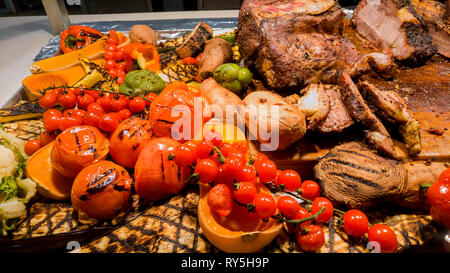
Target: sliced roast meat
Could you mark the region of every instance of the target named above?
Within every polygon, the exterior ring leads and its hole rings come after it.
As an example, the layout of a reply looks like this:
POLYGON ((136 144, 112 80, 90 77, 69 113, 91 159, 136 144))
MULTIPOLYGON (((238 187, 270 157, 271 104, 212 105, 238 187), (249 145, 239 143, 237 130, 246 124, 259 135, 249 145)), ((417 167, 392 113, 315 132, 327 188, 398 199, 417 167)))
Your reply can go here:
POLYGON ((342 20, 345 16, 339 5, 333 0, 297 0, 283 1, 271 0, 267 1, 259 0, 245 0, 240 9, 237 32, 237 43, 242 54, 247 64, 251 65, 254 61, 256 57, 256 51, 260 46, 264 30, 260 27, 263 20, 270 22, 278 32, 284 31, 309 33, 310 32, 321 32, 325 33, 338 34, 342 27, 342 20))
POLYGON ((405 163, 403 165, 407 171, 407 181, 406 185, 407 190, 401 199, 397 200, 395 203, 401 206, 416 209, 425 210, 429 211, 429 205, 427 197, 427 188, 422 188, 421 185, 426 184, 433 184, 438 178, 441 173, 448 167, 446 163, 442 162, 413 161, 405 163))
MULTIPOLYGON (((432 42, 435 47, 440 54, 450 59, 450 23, 448 15, 446 15, 446 8, 444 4, 434 0, 410 0, 411 5, 416 13, 421 17, 428 27, 428 31, 432 38, 432 42)), ((446 4, 450 3, 448 0, 446 4)), ((447 7, 448 10, 450 7, 447 7)))
POLYGON ((366 59, 365 61, 366 61, 371 70, 375 72, 381 77, 385 79, 390 79, 395 75, 397 70, 397 66, 390 56, 389 55, 376 52, 374 52, 365 55, 366 59))
POLYGON ((421 149, 420 133, 419 123, 413 116, 413 114, 403 99, 394 91, 382 91, 366 81, 358 82, 359 91, 360 90, 362 95, 373 110, 382 116, 387 120, 394 124, 398 124, 400 132, 402 135, 408 151, 410 155, 415 155, 419 153, 421 149))
POLYGON ((406 182, 407 174, 405 169, 401 164, 394 160, 386 159, 376 154, 361 144, 356 142, 345 143, 330 150, 328 154, 321 158, 314 168, 314 173, 320 184, 324 195, 331 200, 341 204, 344 204, 351 208, 361 208, 372 207, 382 202, 398 200, 405 193, 406 189, 406 182))
POLYGON ((415 65, 421 64, 434 54, 436 51, 432 43, 432 36, 427 32, 427 28, 425 24, 417 14, 411 5, 409 0, 379 0, 375 1, 369 0, 361 0, 355 9, 353 18, 357 31, 367 39, 372 42, 385 51, 393 54, 396 59, 415 65))
POLYGON ((328 114, 330 110, 330 103, 324 87, 322 84, 311 84, 299 92, 302 96, 290 101, 293 104, 304 113, 307 119, 307 129, 311 130, 315 129, 318 125, 328 114))
POLYGON ((391 157, 395 157, 395 152, 392 139, 391 139, 390 135, 380 120, 372 111, 366 103, 355 84, 347 73, 343 72, 339 78, 339 83, 341 98, 346 108, 353 120, 359 122, 367 127, 367 130, 365 131, 367 140, 379 151, 391 157))
POLYGON ((337 133, 341 132, 346 128, 350 126, 354 123, 352 119, 346 109, 341 99, 339 88, 335 85, 324 85, 325 91, 328 97, 329 101, 330 109, 328 115, 317 125, 316 131, 323 133, 337 133))

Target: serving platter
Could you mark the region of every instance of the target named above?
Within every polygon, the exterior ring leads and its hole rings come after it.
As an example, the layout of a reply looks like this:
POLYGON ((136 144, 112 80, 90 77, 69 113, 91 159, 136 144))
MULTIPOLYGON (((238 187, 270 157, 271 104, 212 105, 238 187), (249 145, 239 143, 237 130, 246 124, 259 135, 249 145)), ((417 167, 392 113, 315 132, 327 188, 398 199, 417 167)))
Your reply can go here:
MULTIPOLYGON (((144 203, 134 194, 130 210, 114 219, 94 225, 79 222, 77 212, 66 202, 53 202, 43 198, 38 198, 29 203, 26 217, 20 221, 18 227, 9 237, 0 239, 0 252, 33 252, 56 251, 81 252, 218 252, 219 250, 209 243, 202 231, 197 220, 197 206, 200 198, 197 185, 189 185, 180 193, 172 197, 152 203, 144 203)), ((373 223, 383 222, 389 225, 397 235, 400 251, 421 245, 440 234, 443 230, 434 222, 428 213, 401 209, 387 205, 367 214, 373 223)), ((237 18, 217 18, 215 19, 175 20, 127 22, 100 22, 83 24, 105 31, 112 28, 125 32, 134 24, 146 24, 158 31, 161 40, 180 37, 202 21, 212 26, 216 34, 226 32, 235 27, 237 23, 237 18)), ((311 137, 301 140, 296 147, 287 152, 278 152, 271 155, 280 167, 297 169, 306 178, 312 177, 312 166, 320 156, 325 154, 328 149, 340 142, 339 137, 332 141, 311 137)), ((355 241, 347 236, 338 229, 338 219, 334 217, 324 229, 326 242, 320 252, 370 252, 366 241, 355 241)), ((35 137, 44 131, 43 124, 39 119, 14 122, 4 125, 8 131, 25 140, 35 137)), ((286 233, 282 234, 262 251, 269 252, 302 252, 286 233)), ((441 143, 435 149, 447 149, 449 134, 447 130, 441 137, 424 131, 421 136, 430 139, 429 143, 441 143)), ((37 59, 53 56, 59 38, 54 36, 40 52, 37 59)), ((394 84, 413 86, 418 90, 425 89, 430 91, 429 83, 416 81, 411 77, 408 81, 399 79, 394 84)), ((26 97, 22 87, 4 106, 13 106, 26 97)), ((432 112, 435 104, 425 105, 419 103, 413 111, 423 113, 432 112)), ((449 125, 448 113, 436 113, 439 122, 449 125)), ((449 67, 448 61, 443 61, 448 73, 442 76, 448 79, 449 67)), ((449 89, 449 81, 441 83, 442 90, 449 89)), ((433 155, 424 154, 422 160, 432 159, 433 155)), ((352 10, 345 9, 348 16, 352 10)), ((447 94, 443 101, 450 99, 447 94)), ((257 147, 254 141, 250 146, 257 147)), ((443 62, 439 59, 433 62, 443 62)), ((442 112, 449 110, 441 108, 442 112)), ((415 73, 424 72, 419 70, 415 73)))

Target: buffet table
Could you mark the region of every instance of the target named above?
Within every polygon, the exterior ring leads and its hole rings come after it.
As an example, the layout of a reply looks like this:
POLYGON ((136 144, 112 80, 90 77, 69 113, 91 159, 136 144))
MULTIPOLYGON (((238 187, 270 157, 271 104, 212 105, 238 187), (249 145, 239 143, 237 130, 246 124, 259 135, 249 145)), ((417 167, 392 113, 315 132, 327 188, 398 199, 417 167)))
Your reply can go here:
MULTIPOLYGON (((7 100, 20 88, 21 80, 30 74, 28 68, 33 62, 34 57, 38 54, 42 46, 45 45, 52 36, 51 26, 46 16, 28 16, 26 17, 4 17, 0 18, 0 47, 2 51, 0 55, 0 105, 4 105, 7 100)), ((176 19, 199 18, 238 17, 238 10, 211 10, 207 11, 164 12, 145 13, 111 14, 70 15, 70 19, 72 24, 84 22, 103 21, 121 21, 144 20, 155 20, 176 19)))

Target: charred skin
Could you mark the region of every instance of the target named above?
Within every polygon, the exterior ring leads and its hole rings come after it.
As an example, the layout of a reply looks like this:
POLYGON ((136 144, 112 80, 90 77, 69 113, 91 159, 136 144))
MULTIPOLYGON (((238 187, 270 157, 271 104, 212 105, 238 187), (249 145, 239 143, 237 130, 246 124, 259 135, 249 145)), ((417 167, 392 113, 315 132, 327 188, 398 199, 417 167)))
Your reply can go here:
POLYGON ((351 142, 334 147, 330 152, 319 161, 314 168, 315 176, 319 179, 323 193, 327 197, 341 204, 344 204, 351 208, 362 208, 374 206, 380 203, 400 198, 406 192, 406 182, 407 174, 405 168, 395 160, 386 159, 376 154, 359 143, 351 142))
POLYGON ((210 26, 203 22, 200 22, 188 36, 182 45, 178 47, 175 51, 179 58, 193 57, 197 56, 203 49, 205 44, 207 40, 213 38, 213 31, 210 26))
POLYGON ((427 32, 428 28, 424 22, 411 5, 409 0, 381 0, 379 2, 364 0, 359 2, 355 10, 353 20, 359 33, 367 39, 382 49, 387 52, 391 52, 396 59, 408 65, 418 65, 422 64, 432 56, 437 50, 433 45, 431 35, 427 32))

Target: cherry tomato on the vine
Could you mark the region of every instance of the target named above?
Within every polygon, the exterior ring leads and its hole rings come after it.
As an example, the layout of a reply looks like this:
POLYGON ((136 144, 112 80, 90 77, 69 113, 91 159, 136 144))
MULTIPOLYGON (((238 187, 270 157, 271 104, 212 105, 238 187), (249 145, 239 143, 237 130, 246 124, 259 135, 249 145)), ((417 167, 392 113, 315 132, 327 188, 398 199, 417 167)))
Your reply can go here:
POLYGON ((360 237, 367 233, 369 229, 369 221, 367 217, 362 211, 354 209, 348 211, 344 214, 343 219, 344 223, 343 224, 345 232, 349 235, 355 237, 360 237))
POLYGON ((322 207, 325 207, 325 210, 314 220, 318 223, 325 223, 329 221, 333 215, 334 213, 334 209, 333 205, 330 200, 324 197, 317 197, 316 200, 315 198, 311 207, 311 214, 314 214, 320 211, 322 207))
POLYGON ((116 65, 116 63, 113 58, 112 59, 106 60, 104 67, 105 70, 108 70, 115 69, 116 65))
POLYGON ((303 197, 309 200, 313 200, 318 197, 320 196, 320 186, 315 182, 311 180, 304 180, 300 187, 301 194, 302 196, 303 197))
POLYGON ((66 117, 62 117, 59 123, 59 128, 62 132, 63 131, 71 127, 76 126, 83 125, 84 120, 83 119, 83 118, 76 116, 68 116, 66 117))
POLYGON ((191 145, 181 144, 176 147, 174 151, 175 159, 174 158, 175 162, 178 166, 187 166, 191 165, 195 163, 197 158, 196 151, 195 147, 189 146, 191 145))
POLYGON ((87 113, 84 119, 84 124, 87 125, 92 126, 97 128, 99 127, 99 123, 102 118, 104 114, 103 113, 95 112, 87 112, 87 113))
POLYGON ((104 131, 107 132, 112 132, 116 129, 119 124, 119 120, 118 116, 114 113, 110 113, 103 115, 99 122, 99 128, 104 131))
POLYGON ((254 184, 250 182, 238 182, 240 183, 236 183, 235 188, 233 191, 233 196, 236 201, 243 204, 252 204, 257 194, 257 190, 254 184))
POLYGON ((257 176, 255 168, 252 166, 243 166, 237 178, 237 181, 242 182, 249 182, 256 183, 257 181, 257 176))
POLYGON ((55 93, 57 92, 48 92, 39 99, 39 103, 41 107, 48 109, 52 108, 56 103, 58 98, 58 95, 55 93))
POLYGON ((130 111, 134 113, 138 113, 144 111, 146 105, 145 100, 139 97, 135 97, 130 101, 129 106, 130 111))
POLYGON ((227 216, 231 213, 233 205, 232 193, 230 188, 224 184, 217 184, 209 191, 207 199, 209 207, 220 216, 227 216))
POLYGON ((197 158, 202 159, 209 157, 212 153, 213 148, 214 148, 212 144, 204 140, 198 144, 197 151, 197 158))
POLYGON ((89 104, 87 108, 87 111, 90 112, 95 112, 104 113, 104 111, 102 107, 99 103, 94 102, 90 104, 89 104))
POLYGON ((84 95, 78 97, 78 106, 83 109, 87 109, 88 106, 95 101, 93 97, 92 96, 88 94, 84 94, 84 95))
POLYGON ((24 148, 26 154, 30 156, 35 153, 35 152, 41 148, 41 144, 39 140, 33 139, 26 141, 24 148))
POLYGON ((389 226, 382 224, 375 224, 369 229, 368 234, 368 238, 370 242, 378 242, 380 246, 380 251, 383 253, 392 253, 397 252, 398 245, 398 241, 396 236, 395 234, 389 226))
POLYGON ((254 166, 255 166, 259 178, 262 183, 268 183, 274 181, 277 176, 277 167, 275 163, 273 161, 269 160, 264 160, 266 161, 258 161, 258 163, 255 162, 254 166))
POLYGON ((210 183, 216 178, 218 171, 218 167, 216 163, 213 160, 209 159, 202 159, 198 161, 194 171, 199 177, 199 181, 203 183, 210 183))
POLYGON ((122 121, 127 119, 132 116, 132 114, 130 110, 125 108, 126 109, 123 109, 118 112, 117 113, 119 117, 120 120, 122 121))
POLYGON ((54 134, 50 134, 49 132, 45 131, 39 137, 39 139, 41 147, 43 147, 47 145, 53 141, 54 139, 55 141, 56 135, 54 134))
POLYGON ((258 193, 255 198, 253 203, 255 207, 255 210, 258 216, 263 219, 268 219, 272 216, 273 216, 276 211, 277 206, 276 203, 275 199, 270 194, 264 193, 258 193))
POLYGON ((104 58, 106 61, 111 60, 115 59, 114 58, 115 53, 112 51, 106 51, 104 54, 104 58))
POLYGON ((284 185, 285 189, 289 191, 295 191, 299 188, 301 184, 301 180, 300 176, 296 171, 292 170, 283 170, 277 177, 277 183, 280 185, 284 185))
POLYGON ((57 100, 60 105, 64 108, 67 109, 75 107, 75 106, 77 102, 77 98, 73 92, 70 91, 65 94, 59 96, 57 100))
POLYGON ((44 121, 47 117, 51 116, 55 116, 62 117, 62 115, 61 111, 60 111, 56 109, 49 109, 45 111, 42 118, 44 121))
POLYGON ((324 244, 325 242, 325 238, 323 230, 320 226, 314 225, 310 225, 305 227, 307 231, 306 233, 303 233, 303 231, 299 231, 296 238, 298 245, 304 250, 308 252, 315 252, 319 250, 324 244))
POLYGON ((280 213, 286 217, 290 219, 293 219, 297 214, 299 210, 300 206, 300 205, 297 200, 290 196, 282 196, 278 199, 277 203, 277 207, 280 213))
POLYGON ((59 125, 60 121, 62 118, 61 116, 51 115, 44 119, 44 127, 46 130, 47 131, 51 133, 52 132, 59 129, 59 125))

